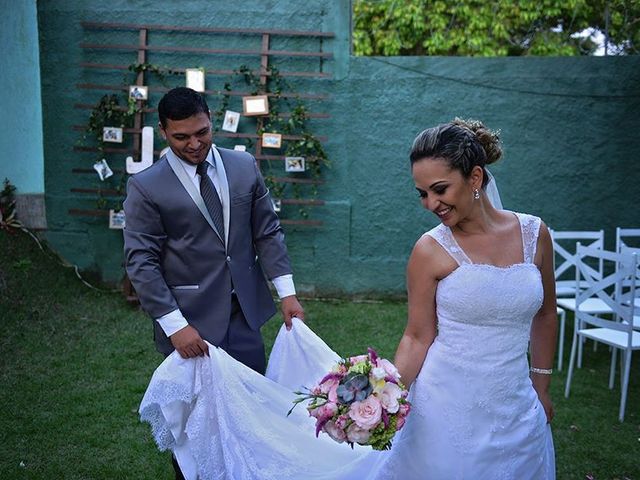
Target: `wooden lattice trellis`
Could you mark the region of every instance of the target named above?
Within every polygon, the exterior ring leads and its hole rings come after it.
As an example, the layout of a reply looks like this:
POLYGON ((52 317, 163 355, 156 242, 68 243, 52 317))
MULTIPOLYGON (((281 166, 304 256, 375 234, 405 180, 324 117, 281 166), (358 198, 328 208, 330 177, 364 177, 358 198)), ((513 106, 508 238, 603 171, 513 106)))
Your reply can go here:
MULTIPOLYGON (((225 28, 210 28, 158 25, 82 22, 85 31, 138 31, 138 44, 104 43, 82 43, 80 47, 87 51, 108 51, 133 52, 137 55, 135 60, 136 64, 146 64, 149 52, 171 53, 173 59, 179 59, 181 54, 197 55, 202 58, 210 56, 236 56, 260 61, 259 67, 255 69, 263 94, 272 97, 307 99, 320 103, 328 99, 326 94, 283 92, 277 94, 265 91, 270 74, 271 59, 276 57, 318 59, 317 67, 313 70, 283 71, 277 73, 282 77, 313 79, 331 78, 330 74, 323 71, 324 62, 333 58, 332 53, 322 51, 323 41, 334 37, 334 33, 314 31, 225 28), (219 36, 247 36, 260 38, 260 48, 238 49, 204 48, 179 45, 156 45, 148 41, 150 32, 167 32, 219 36), (276 37, 305 38, 316 44, 318 51, 300 50, 275 50, 271 48, 271 40, 276 37)), ((104 147, 101 152, 109 154, 129 155, 139 160, 141 149, 141 132, 147 115, 157 113, 156 109, 139 102, 137 111, 134 116, 133 127, 123 129, 124 135, 131 135, 133 140, 130 147, 104 147)), ((220 131, 215 134, 216 138, 249 139, 256 141, 254 155, 257 161, 284 161, 285 155, 270 155, 263 152, 258 133, 263 125, 263 117, 257 117, 255 132, 243 132, 235 133, 220 131)), ((271 181, 284 184, 315 185, 323 183, 322 179, 287 175, 271 177, 271 181)), ((120 85, 89 83, 78 83, 77 88, 95 91, 112 92, 126 91, 128 86, 120 85)), ((77 194, 115 196, 122 194, 117 189, 83 187, 72 187, 70 191, 77 194)), ((129 65, 108 63, 82 62, 80 68, 127 72, 129 65)), ((281 198, 282 205, 297 205, 314 206, 323 205, 324 201, 313 198, 281 198)), ((149 92, 164 93, 169 87, 148 85, 147 71, 139 71, 135 80, 135 85, 147 85, 149 92)), ((108 210, 71 208, 69 214, 79 216, 101 217, 108 215, 108 210)), ((206 89, 204 95, 237 97, 248 96, 250 92, 218 89, 206 89)), ((293 225, 314 226, 322 225, 321 221, 309 219, 294 219, 282 218, 280 223, 293 225)), ((208 69, 204 70, 207 78, 234 75, 233 69, 208 69)), ((93 146, 76 145, 73 150, 80 152, 98 152, 100 148, 93 146)), ((310 119, 329 119, 328 113, 309 111, 306 117, 310 119)), ((92 168, 80 167, 71 169, 74 174, 96 174, 92 168)), ((304 137, 295 135, 282 135, 283 142, 300 140, 304 137)), ((74 108, 88 110, 94 109, 94 104, 76 103, 74 108)), ((171 72, 183 73, 187 67, 183 65, 169 67, 171 72)), ((125 168, 112 168, 115 175, 126 175, 125 168)), ((88 127, 81 125, 73 125, 74 130, 83 131, 88 127)), ((319 142, 326 142, 328 138, 321 136, 314 136, 319 142)), ((282 112, 280 117, 287 118, 292 112, 282 112)), ((155 158, 160 152, 154 151, 155 158)))

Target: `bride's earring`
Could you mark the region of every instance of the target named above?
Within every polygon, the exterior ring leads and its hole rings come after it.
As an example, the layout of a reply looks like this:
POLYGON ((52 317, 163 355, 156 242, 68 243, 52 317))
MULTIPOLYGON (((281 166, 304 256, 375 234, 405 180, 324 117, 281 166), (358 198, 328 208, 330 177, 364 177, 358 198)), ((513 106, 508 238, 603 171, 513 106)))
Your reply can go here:
POLYGON ((478 189, 476 189, 478 188, 474 189, 473 193, 474 195, 474 199, 476 200, 480 199, 480 194, 478 189))

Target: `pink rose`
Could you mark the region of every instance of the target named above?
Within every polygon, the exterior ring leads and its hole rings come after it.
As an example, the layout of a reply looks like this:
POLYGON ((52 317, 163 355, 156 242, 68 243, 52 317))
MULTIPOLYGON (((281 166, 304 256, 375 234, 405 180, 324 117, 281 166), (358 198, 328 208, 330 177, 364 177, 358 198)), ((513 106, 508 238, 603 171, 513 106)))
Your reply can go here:
POLYGON ((360 428, 356 423, 352 423, 348 428, 346 434, 348 441, 354 443, 365 444, 368 440, 370 436, 370 432, 368 430, 360 428))
POLYGON ((328 402, 323 405, 311 411, 310 410, 310 415, 320 420, 325 420, 331 418, 337 412, 338 408, 336 404, 331 402, 328 402))
POLYGON ((363 401, 355 402, 351 405, 349 412, 349 417, 360 427, 367 430, 373 429, 381 420, 382 406, 379 401, 375 396, 371 395, 363 401))
POLYGON ((347 436, 343 429, 337 426, 336 422, 329 420, 323 427, 324 431, 334 440, 339 443, 344 442, 347 438, 347 436))
POLYGON ((337 427, 343 430, 345 429, 349 421, 349 417, 345 415, 339 415, 335 422, 337 427))
POLYGON ((380 401, 383 407, 390 413, 394 413, 398 412, 400 406, 398 401, 401 397, 402 391, 396 384, 388 382, 384 387, 381 393, 380 397, 380 401))
POLYGON ((407 416, 410 411, 411 407, 409 403, 401 403, 399 409, 399 414, 403 416, 407 416))
POLYGON ((337 403, 337 389, 339 385, 339 378, 331 378, 320 385, 321 392, 324 394, 328 394, 328 398, 329 402, 337 403))

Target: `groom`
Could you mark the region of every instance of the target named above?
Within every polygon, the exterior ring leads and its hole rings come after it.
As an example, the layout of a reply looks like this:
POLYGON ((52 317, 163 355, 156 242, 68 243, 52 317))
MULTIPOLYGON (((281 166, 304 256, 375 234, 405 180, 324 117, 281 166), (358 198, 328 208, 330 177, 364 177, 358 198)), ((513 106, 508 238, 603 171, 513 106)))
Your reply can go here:
POLYGON ((292 317, 304 318, 304 312, 296 297, 291 268, 282 230, 261 174, 253 157, 249 153, 219 148, 213 145, 209 107, 200 94, 188 88, 180 87, 171 90, 162 98, 158 106, 161 134, 171 148, 158 162, 129 179, 124 207, 125 214, 124 245, 127 272, 144 310, 153 318, 155 347, 166 356, 176 349, 184 359, 208 354, 206 341, 222 348, 234 358, 261 373, 265 372, 266 362, 260 328, 276 311, 265 277, 271 279, 280 299, 285 324, 290 328, 292 317))

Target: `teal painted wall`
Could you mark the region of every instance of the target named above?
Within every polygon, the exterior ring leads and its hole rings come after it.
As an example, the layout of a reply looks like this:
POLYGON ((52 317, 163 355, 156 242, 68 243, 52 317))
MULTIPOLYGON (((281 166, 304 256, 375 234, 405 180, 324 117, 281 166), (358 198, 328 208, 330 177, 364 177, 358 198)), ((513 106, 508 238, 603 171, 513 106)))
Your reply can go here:
MULTIPOLYGON (((123 276, 120 232, 106 229, 105 220, 68 216, 68 208, 92 208, 96 201, 68 192, 79 181, 68 172, 75 167, 89 167, 96 156, 72 151, 78 136, 71 125, 86 123, 88 112, 72 108, 75 102, 95 102, 99 94, 72 88, 78 82, 108 83, 107 76, 79 68, 79 62, 96 60, 78 47, 85 37, 79 24, 82 20, 187 25, 255 27, 334 31, 338 36, 322 45, 336 56, 322 67, 333 72, 333 80, 300 82, 298 91, 314 91, 331 96, 324 105, 310 104, 313 110, 330 112, 331 119, 313 121, 315 134, 328 136, 326 148, 333 165, 323 173, 326 183, 320 187, 318 197, 328 204, 313 209, 309 215, 324 221, 324 227, 285 227, 298 289, 319 295, 403 295, 405 263, 417 238, 437 221, 421 207, 411 181, 407 156, 413 138, 420 130, 459 116, 481 118, 489 127, 502 129, 505 158, 493 167, 507 208, 538 214, 555 229, 604 229, 610 246, 616 226, 640 226, 640 214, 634 204, 640 193, 640 170, 635 165, 640 144, 636 134, 640 127, 640 58, 496 58, 492 59, 421 57, 367 58, 349 56, 349 6, 347 1, 312 0, 303 3, 292 0, 227 2, 193 1, 177 7, 170 1, 109 2, 60 0, 39 3, 43 88, 49 241, 67 258, 87 270, 95 270, 107 281, 117 281, 123 276)), ((152 64, 175 63, 176 59, 170 56, 149 58, 152 64)), ((175 35, 166 38, 177 44, 192 44, 194 40, 175 35)), ((218 100, 208 98, 213 110, 218 100)), ((281 69, 292 66, 284 62, 281 69)))
POLYGON ((10 0, 0 0, 0 43, 2 50, 0 57, 0 108, 2 112, 0 123, 0 182, 8 178, 21 194, 36 194, 45 192, 40 78, 36 0, 25 0, 17 2, 10 0))

